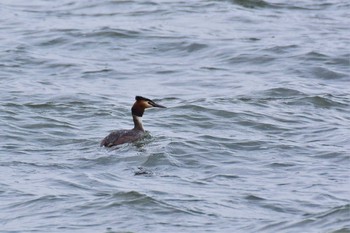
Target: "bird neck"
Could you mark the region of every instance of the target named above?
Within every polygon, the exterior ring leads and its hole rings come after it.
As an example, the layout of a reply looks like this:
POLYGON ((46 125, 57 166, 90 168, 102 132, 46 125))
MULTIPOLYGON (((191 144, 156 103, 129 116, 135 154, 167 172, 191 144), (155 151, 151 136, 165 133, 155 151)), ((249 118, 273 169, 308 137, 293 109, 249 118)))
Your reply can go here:
POLYGON ((137 130, 145 131, 142 124, 142 117, 136 116, 137 115, 132 115, 134 123, 134 129, 137 130))

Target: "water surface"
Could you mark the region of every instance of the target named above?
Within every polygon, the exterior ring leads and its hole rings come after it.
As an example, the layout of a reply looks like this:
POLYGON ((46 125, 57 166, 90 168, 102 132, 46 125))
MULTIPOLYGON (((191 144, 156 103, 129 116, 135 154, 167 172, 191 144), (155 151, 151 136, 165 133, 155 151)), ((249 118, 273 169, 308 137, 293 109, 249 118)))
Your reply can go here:
POLYGON ((349 150, 350 146, 350 42, 350 4, 344 0, 300 1, 263 0, 128 1, 44 1, 5 0, 0 3, 0 178, 0 232, 244 232, 350 232, 349 150), (140 142, 124 145, 112 150, 99 147, 99 141, 112 130, 132 127, 130 110, 136 94, 151 98, 169 108, 148 110, 143 117, 144 125, 150 134, 140 142))

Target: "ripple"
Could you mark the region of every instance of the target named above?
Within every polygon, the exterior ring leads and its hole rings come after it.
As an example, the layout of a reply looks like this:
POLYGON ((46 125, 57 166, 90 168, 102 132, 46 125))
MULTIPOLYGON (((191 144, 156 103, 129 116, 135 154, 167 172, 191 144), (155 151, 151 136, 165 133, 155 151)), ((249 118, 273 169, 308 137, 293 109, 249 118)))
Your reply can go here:
POLYGON ((56 46, 65 44, 69 41, 66 38, 62 37, 56 37, 58 38, 48 39, 46 37, 46 40, 41 42, 41 43, 38 44, 38 46, 56 46))
POLYGON ((176 42, 170 42, 158 45, 155 49, 158 51, 163 52, 170 53, 172 54, 177 51, 186 53, 192 53, 197 52, 206 48, 208 48, 208 46, 207 44, 192 42, 192 43, 185 41, 181 42, 174 43, 176 42))
POLYGON ((249 195, 244 198, 250 201, 262 201, 266 200, 266 199, 253 195, 249 195))
POLYGON ((305 229, 307 228, 312 229, 312 227, 318 226, 318 227, 322 226, 322 228, 333 232, 340 231, 343 229, 349 230, 349 228, 335 227, 336 224, 343 225, 348 221, 349 205, 346 205, 333 208, 332 209, 322 213, 314 214, 307 216, 302 220, 291 224, 277 224, 280 226, 270 228, 268 227, 263 230, 278 230, 283 231, 293 229, 305 229))
POLYGON ((297 98, 289 101, 286 103, 289 105, 297 105, 299 106, 312 104, 311 105, 318 108, 326 108, 341 107, 345 107, 349 106, 343 102, 341 102, 337 100, 331 95, 324 95, 322 96, 306 96, 301 98, 297 98))
POLYGON ((271 7, 274 6, 268 3, 268 2, 261 0, 229 0, 233 3, 243 7, 250 8, 260 8, 267 7, 271 7))
POLYGON ((269 98, 290 98, 301 97, 305 96, 305 93, 302 92, 294 89, 286 88, 274 88, 267 90, 262 93, 265 95, 269 98))
POLYGON ((127 30, 119 29, 115 29, 107 27, 106 27, 98 30, 96 30, 92 32, 83 34, 84 37, 88 37, 95 38, 101 37, 120 38, 134 38, 140 36, 140 32, 139 31, 127 30))
MULTIPOLYGON (((126 192, 123 192, 115 193, 112 195, 108 195, 110 200, 110 203, 104 206, 104 208, 109 209, 114 206, 117 205, 131 204, 132 205, 145 205, 152 204, 156 202, 156 200, 149 196, 145 194, 137 192, 138 191, 130 191, 126 192)), ((98 194, 99 197, 102 194, 98 194)))
POLYGON ((11 204, 13 205, 9 208, 33 208, 47 205, 53 202, 58 202, 62 201, 62 198, 57 196, 51 195, 48 195, 39 197, 29 200, 25 201, 20 201, 19 203, 11 204))

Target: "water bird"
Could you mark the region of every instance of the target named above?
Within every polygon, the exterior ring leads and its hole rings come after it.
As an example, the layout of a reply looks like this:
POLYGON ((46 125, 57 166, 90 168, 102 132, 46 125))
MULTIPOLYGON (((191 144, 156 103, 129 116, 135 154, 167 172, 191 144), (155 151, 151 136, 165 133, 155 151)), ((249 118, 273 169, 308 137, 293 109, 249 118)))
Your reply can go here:
POLYGON ((117 130, 113 131, 101 141, 100 146, 110 147, 122 144, 127 143, 133 142, 140 139, 145 135, 145 131, 142 124, 142 117, 144 113, 145 109, 154 107, 163 108, 167 107, 160 105, 149 99, 141 96, 136 96, 135 99, 136 100, 131 109, 132 116, 134 124, 134 128, 130 130, 117 130))

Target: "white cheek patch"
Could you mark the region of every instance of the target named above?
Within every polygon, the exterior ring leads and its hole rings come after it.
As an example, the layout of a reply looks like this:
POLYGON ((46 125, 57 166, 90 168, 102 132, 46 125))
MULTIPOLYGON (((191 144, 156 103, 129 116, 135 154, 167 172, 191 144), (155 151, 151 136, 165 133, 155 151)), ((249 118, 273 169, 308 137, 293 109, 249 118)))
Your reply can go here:
POLYGON ((150 103, 145 101, 144 104, 145 108, 147 108, 154 107, 150 104, 148 104, 150 103))

